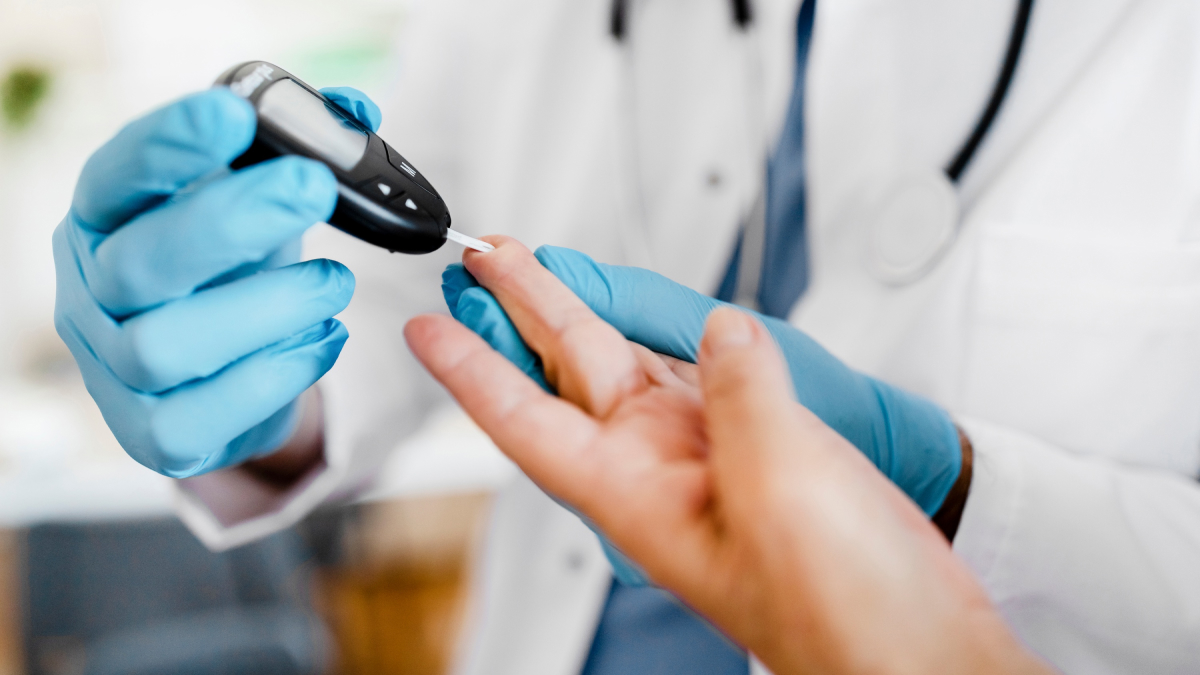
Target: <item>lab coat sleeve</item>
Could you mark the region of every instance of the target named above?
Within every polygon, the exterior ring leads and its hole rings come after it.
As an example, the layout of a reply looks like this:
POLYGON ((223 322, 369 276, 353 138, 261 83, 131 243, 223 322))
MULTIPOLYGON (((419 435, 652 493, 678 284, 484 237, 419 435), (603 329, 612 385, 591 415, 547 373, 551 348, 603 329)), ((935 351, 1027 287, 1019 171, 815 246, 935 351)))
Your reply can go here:
POLYGON ((953 547, 979 576, 1003 614, 1024 641, 1067 673, 1164 673, 1197 672, 1200 640, 1200 483, 1174 473, 1120 465, 1109 460, 1072 454, 1020 433, 979 421, 959 420, 974 446, 975 460, 971 491, 953 547))
MULTIPOLYGON (((324 460, 294 484, 278 487, 257 480, 241 468, 233 468, 177 482, 177 513, 207 547, 218 550, 234 547, 292 525, 323 503, 345 499, 365 490, 389 454, 407 436, 417 431, 430 411, 450 401, 410 354, 402 334, 404 323, 417 313, 446 311, 440 288, 440 274, 447 264, 459 259, 462 248, 450 243, 434 254, 419 256, 390 254, 321 224, 305 237, 305 254, 309 257, 327 257, 344 263, 356 276, 356 290, 350 306, 338 318, 347 326, 350 336, 334 368, 319 383, 324 409, 324 460)), ((471 45, 457 25, 463 20, 464 2, 449 0, 442 2, 410 2, 411 6, 400 41, 399 70, 386 91, 368 91, 380 101, 385 117, 379 133, 406 155, 436 186, 452 209, 464 199, 458 184, 457 105, 462 78, 457 74, 471 45)))

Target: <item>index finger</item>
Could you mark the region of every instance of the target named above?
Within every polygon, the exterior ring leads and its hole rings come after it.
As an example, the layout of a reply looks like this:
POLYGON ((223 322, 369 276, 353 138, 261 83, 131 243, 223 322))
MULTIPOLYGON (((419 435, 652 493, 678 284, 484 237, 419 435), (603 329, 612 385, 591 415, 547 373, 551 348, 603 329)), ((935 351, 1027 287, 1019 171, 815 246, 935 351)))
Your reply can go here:
POLYGON ((171 195, 197 179, 227 165, 250 146, 256 130, 256 116, 250 104, 225 88, 217 88, 186 97, 130 123, 89 158, 78 181, 72 208, 82 225, 97 232, 111 232, 135 214, 171 195))
POLYGON ((622 397, 647 385, 648 379, 628 341, 615 329, 600 318, 565 285, 539 262, 529 250, 514 239, 495 236, 485 238, 497 248, 485 253, 468 250, 464 255, 464 264, 477 281, 497 298, 526 342, 542 359, 547 381, 556 388, 560 395, 576 403, 592 414, 604 419, 622 397))
POLYGON ((492 349, 478 336, 452 318, 440 315, 423 315, 413 319, 404 327, 404 336, 412 352, 431 374, 443 385, 484 432, 531 478, 545 489, 570 501, 578 500, 588 489, 592 464, 587 453, 599 431, 598 423, 576 407, 544 391, 502 355, 492 349))

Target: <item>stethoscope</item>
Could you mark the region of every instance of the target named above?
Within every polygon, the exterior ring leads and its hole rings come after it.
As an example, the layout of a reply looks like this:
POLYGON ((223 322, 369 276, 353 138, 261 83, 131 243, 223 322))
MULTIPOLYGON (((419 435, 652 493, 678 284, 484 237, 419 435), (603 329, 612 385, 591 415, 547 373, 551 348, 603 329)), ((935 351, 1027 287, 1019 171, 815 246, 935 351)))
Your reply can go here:
MULTIPOLYGON (((866 249, 866 264, 871 273, 883 283, 897 286, 913 283, 928 274, 944 256, 957 237, 962 222, 958 185, 992 128, 1009 93, 1025 43, 1034 0, 1019 0, 1008 41, 1004 60, 987 102, 970 133, 942 170, 913 173, 897 180, 876 203, 865 220, 869 233, 866 249)), ((753 271, 761 268, 762 251, 743 245, 739 278, 739 297, 754 296, 757 284, 753 271), (753 288, 741 288, 743 280, 753 288)), ((611 0, 609 31, 615 41, 623 42, 629 32, 630 0, 611 0)), ((761 195, 743 227, 744 241, 762 240, 764 236, 754 228, 765 228, 761 195)), ((730 0, 732 20, 739 29, 748 29, 753 21, 753 9, 750 0, 730 0)))

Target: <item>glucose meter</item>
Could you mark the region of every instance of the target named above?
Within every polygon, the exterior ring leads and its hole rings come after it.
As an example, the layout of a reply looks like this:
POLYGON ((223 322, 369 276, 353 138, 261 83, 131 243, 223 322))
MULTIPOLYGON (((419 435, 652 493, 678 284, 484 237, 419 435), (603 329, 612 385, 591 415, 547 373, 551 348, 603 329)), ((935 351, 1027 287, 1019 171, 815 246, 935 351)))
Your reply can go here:
POLYGON ((256 60, 234 66, 219 77, 215 84, 227 86, 254 106, 257 114, 257 132, 251 147, 231 164, 231 168, 240 168, 283 155, 301 155, 327 164, 337 178, 338 202, 328 223, 355 237, 394 252, 418 254, 436 251, 448 238, 479 250, 492 250, 490 245, 450 230, 451 218, 445 202, 426 178, 415 167, 377 135, 309 85, 275 65, 256 60))

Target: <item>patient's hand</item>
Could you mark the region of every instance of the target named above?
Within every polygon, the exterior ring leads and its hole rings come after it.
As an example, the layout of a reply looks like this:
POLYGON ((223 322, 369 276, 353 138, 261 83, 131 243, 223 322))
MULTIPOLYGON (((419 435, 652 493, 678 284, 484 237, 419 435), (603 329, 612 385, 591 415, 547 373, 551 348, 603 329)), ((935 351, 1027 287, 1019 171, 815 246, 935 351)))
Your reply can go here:
POLYGON ((494 440, 536 483, 588 516, 656 581, 672 590, 764 661, 775 673, 1046 672, 1017 645, 977 584, 922 513, 851 446, 793 399, 788 372, 768 333, 752 318, 733 310, 715 311, 709 322, 696 366, 666 360, 627 340, 597 317, 516 241, 495 237, 493 253, 467 253, 463 261, 474 277, 497 297, 526 342, 542 359, 547 380, 560 396, 551 396, 473 333, 447 316, 414 318, 405 331, 412 350, 494 440))

